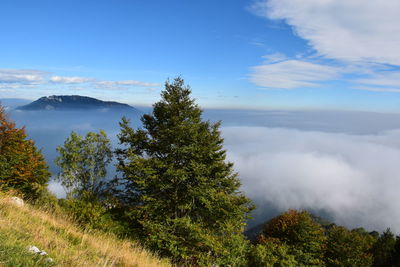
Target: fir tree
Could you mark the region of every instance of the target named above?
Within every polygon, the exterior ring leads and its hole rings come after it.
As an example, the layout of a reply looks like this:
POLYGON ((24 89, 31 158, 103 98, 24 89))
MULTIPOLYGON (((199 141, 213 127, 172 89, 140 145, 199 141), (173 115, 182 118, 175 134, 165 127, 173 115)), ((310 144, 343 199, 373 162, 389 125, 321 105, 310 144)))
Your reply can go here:
POLYGON ((153 105, 153 112, 142 117, 143 128, 135 130, 131 128, 127 119, 122 119, 119 139, 124 148, 117 151, 119 162, 117 168, 123 174, 118 184, 119 190, 118 195, 125 207, 129 207, 129 217, 132 225, 149 246, 167 256, 171 256, 178 262, 187 264, 208 265, 212 263, 238 265, 243 264, 246 243, 241 235, 248 212, 252 209, 249 199, 239 191, 240 182, 233 170, 233 164, 225 161, 226 155, 219 129, 220 124, 202 120, 202 111, 190 96, 191 91, 181 78, 176 78, 172 83, 166 82, 165 89, 161 94, 162 99, 153 105))

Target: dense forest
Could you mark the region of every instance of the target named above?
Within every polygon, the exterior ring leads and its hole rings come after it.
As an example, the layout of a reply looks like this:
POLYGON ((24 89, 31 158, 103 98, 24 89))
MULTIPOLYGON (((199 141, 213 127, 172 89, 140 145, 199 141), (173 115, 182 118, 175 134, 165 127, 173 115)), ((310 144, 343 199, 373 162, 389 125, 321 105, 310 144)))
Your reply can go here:
MULTIPOLYGON (((244 232, 254 206, 240 189, 240 180, 231 163, 227 161, 220 130, 220 124, 202 120, 202 111, 191 96, 191 90, 180 77, 171 81, 167 81, 160 101, 154 104, 152 113, 141 116, 142 126, 136 130, 132 128, 127 118, 122 118, 120 123, 119 146, 113 149, 105 132, 89 132, 84 137, 74 132, 57 148, 58 156, 54 162, 61 168, 56 178, 65 188, 68 197, 59 200, 48 191, 47 185, 51 175, 43 156, 26 134, 24 128, 18 128, 7 116, 4 108, 0 107, 0 190, 19 194, 34 205, 45 205, 54 210, 71 215, 82 229, 94 229, 138 241, 148 249, 168 258, 178 266, 388 266, 400 266, 400 237, 394 235, 388 228, 384 233, 369 232, 362 228, 351 229, 328 222, 306 211, 289 210, 263 224, 261 232, 253 238, 246 237, 244 232), (112 179, 107 179, 107 166, 115 160, 118 174, 112 179)), ((265 210, 269 207, 257 207, 265 210)))

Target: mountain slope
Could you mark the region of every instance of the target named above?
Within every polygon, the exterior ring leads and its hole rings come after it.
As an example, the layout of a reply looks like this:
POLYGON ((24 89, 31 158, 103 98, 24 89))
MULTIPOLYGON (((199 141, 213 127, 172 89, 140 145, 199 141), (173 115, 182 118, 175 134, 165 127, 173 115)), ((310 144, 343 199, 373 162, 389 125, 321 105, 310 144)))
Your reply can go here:
POLYGON ((42 97, 35 101, 29 104, 20 107, 17 109, 26 110, 57 110, 80 109, 111 109, 116 110, 122 109, 135 111, 136 109, 129 105, 117 102, 109 101, 104 101, 89 97, 76 95, 66 96, 54 96, 42 97))
POLYGON ((112 236, 101 233, 83 231, 67 220, 66 219, 58 218, 53 214, 39 209, 26 204, 22 207, 16 207, 15 204, 11 203, 8 197, 0 195, 0 266, 169 266, 168 262, 160 260, 138 246, 138 245, 128 241, 118 239, 112 236), (32 254, 27 251, 27 247, 33 245, 49 253, 46 257, 32 254), (47 260, 50 256, 53 262, 47 260))

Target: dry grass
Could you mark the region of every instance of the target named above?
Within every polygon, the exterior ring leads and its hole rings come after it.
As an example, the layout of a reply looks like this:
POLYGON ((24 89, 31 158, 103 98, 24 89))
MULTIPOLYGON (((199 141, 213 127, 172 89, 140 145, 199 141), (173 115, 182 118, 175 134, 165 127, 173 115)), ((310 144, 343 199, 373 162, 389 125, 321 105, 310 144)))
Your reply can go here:
MULTIPOLYGON (((0 252, 4 254, 6 243, 10 247, 25 248, 30 245, 34 245, 43 250, 45 250, 54 261, 50 266, 170 266, 167 260, 161 260, 143 249, 138 245, 128 241, 118 239, 114 236, 96 232, 84 232, 69 220, 55 215, 50 212, 27 205, 23 207, 17 207, 9 201, 9 197, 0 195, 0 243, 3 239, 3 246, 0 252)), ((7 264, 7 254, 0 258, 0 266, 11 266, 13 261, 16 256, 10 252, 9 258, 11 258, 7 264)), ((42 266, 40 263, 34 266, 42 266)), ((30 261, 34 260, 31 255, 30 261)))

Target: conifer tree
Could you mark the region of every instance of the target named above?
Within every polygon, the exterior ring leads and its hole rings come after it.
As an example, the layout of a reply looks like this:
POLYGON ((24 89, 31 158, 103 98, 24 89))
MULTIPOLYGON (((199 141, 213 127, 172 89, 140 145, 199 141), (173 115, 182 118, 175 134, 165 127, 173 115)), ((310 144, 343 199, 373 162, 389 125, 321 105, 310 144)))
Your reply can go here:
POLYGON ((240 182, 233 170, 233 164, 225 161, 226 155, 219 129, 220 124, 202 120, 202 111, 191 97, 191 91, 181 78, 176 78, 172 83, 166 82, 165 89, 161 94, 162 99, 153 105, 152 114, 147 114, 142 117, 143 128, 135 130, 131 128, 127 119, 123 117, 119 139, 124 148, 117 150, 119 161, 117 168, 123 174, 118 184, 121 189, 117 194, 126 207, 130 207, 128 213, 131 224, 149 246, 164 255, 173 257, 176 262, 199 265, 226 264, 237 266, 243 263, 246 244, 241 234, 247 214, 252 208, 249 199, 239 191, 240 182))
POLYGON ((0 189, 6 190, 13 189, 19 190, 22 193, 27 197, 34 199, 38 197, 46 188, 50 175, 48 168, 43 156, 40 151, 38 151, 33 141, 28 139, 24 128, 17 128, 14 122, 10 121, 7 117, 4 109, 0 104, 0 189))

